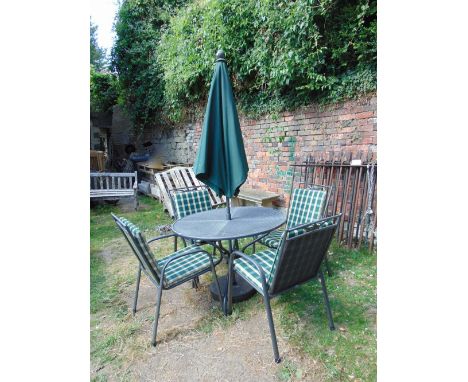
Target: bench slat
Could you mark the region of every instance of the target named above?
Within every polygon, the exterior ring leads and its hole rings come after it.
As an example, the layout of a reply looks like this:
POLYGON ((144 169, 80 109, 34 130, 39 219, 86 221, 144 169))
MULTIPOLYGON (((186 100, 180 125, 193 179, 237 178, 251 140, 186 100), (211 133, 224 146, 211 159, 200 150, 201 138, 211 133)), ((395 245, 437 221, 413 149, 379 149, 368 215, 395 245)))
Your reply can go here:
POLYGON ((187 186, 188 187, 194 186, 193 185, 193 184, 189 177, 187 173, 187 169, 186 168, 182 168, 181 171, 182 176, 187 186))
POLYGON ((175 188, 185 188, 186 186, 184 181, 183 180, 179 170, 178 169, 174 169, 176 170, 171 171, 172 175, 177 187, 175 188))

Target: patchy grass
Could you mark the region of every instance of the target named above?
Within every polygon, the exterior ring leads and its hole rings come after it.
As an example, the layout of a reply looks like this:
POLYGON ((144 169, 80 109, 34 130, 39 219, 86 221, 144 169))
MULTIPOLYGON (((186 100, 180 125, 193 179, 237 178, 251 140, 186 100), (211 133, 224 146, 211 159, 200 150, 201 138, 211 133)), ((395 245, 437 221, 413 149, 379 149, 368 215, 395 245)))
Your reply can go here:
MULTIPOLYGON (((123 298, 123 291, 133 285, 135 281, 135 260, 129 256, 127 245, 110 214, 112 212, 120 216, 124 216, 142 228, 151 237, 156 236, 155 225, 166 224, 172 220, 163 212, 162 205, 150 198, 142 196, 140 200, 140 207, 139 211, 123 212, 120 206, 100 205, 91 209, 90 217, 91 255, 90 283, 91 317, 91 349, 92 379, 97 381, 106 380, 105 375, 92 375, 103 368, 121 368, 129 354, 137 350, 144 351, 147 345, 142 342, 127 341, 131 336, 140 331, 142 326, 146 326, 145 317, 133 317, 129 308, 123 298), (107 259, 105 254, 108 249, 112 255, 116 259, 107 259), (132 342, 134 348, 132 349, 127 342, 132 342), (125 346, 128 351, 121 351, 125 346), (118 256, 123 253, 127 255, 118 256)), ((119 380, 125 380, 123 374, 119 372, 119 380)), ((170 242, 163 245, 169 246, 170 242)))
MULTIPOLYGON (((332 332, 328 328, 320 284, 316 281, 312 281, 272 300, 273 311, 278 332, 304 356, 320 366, 328 381, 376 381, 376 256, 364 250, 356 251, 347 250, 333 245, 330 261, 334 274, 326 279, 333 313, 337 330, 332 332)), ((133 380, 128 365, 137 359, 142 359, 150 352, 149 335, 154 314, 151 310, 133 316, 124 296, 133 293, 136 268, 136 262, 110 215, 111 212, 124 216, 145 230, 148 238, 158 234, 155 230, 156 225, 171 223, 171 219, 163 212, 162 205, 148 197, 140 197, 140 210, 124 212, 120 206, 103 205, 91 209, 91 323, 91 377, 92 381, 121 380, 133 380)), ((247 319, 264 308, 261 296, 257 295, 248 301, 234 305, 232 315, 225 318, 216 302, 193 330, 208 334, 219 328, 228 328, 237 321, 247 319)), ((302 363, 286 359, 278 368, 277 379, 284 381, 297 381, 304 380, 302 363)), ((151 245, 157 258, 171 252, 173 243, 171 238, 151 245)), ((218 277, 226 272, 226 266, 223 262, 217 269, 218 277)), ((211 275, 203 275, 203 284, 209 283, 211 275)), ((257 250, 263 249, 259 244, 257 250)))
POLYGON ((170 217, 164 212, 161 204, 152 198, 145 196, 139 196, 140 207, 138 211, 123 212, 119 205, 114 206, 110 205, 100 205, 91 209, 90 218, 90 226, 91 250, 102 250, 107 243, 113 239, 120 238, 121 234, 110 214, 113 213, 119 216, 125 217, 145 231, 151 231, 151 234, 155 234, 154 229, 156 225, 169 224, 171 221, 170 217))
POLYGON ((280 315, 281 327, 290 341, 308 355, 323 364, 327 372, 327 376, 330 381, 340 380, 369 381, 376 381, 376 256, 364 250, 348 250, 334 245, 330 261, 334 274, 326 279, 336 330, 331 332, 328 328, 327 320, 320 283, 312 281, 301 286, 279 297, 276 306, 280 307, 282 311, 280 315))

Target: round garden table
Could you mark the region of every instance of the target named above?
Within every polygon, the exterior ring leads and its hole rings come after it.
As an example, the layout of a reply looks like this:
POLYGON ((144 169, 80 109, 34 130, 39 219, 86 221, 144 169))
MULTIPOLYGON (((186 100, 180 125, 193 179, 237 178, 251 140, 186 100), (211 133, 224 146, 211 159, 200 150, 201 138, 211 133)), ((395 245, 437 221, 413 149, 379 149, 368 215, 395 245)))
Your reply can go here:
MULTIPOLYGON (((227 220, 226 215, 226 210, 222 208, 215 209, 190 215, 176 221, 172 226, 173 231, 180 236, 187 239, 203 241, 213 243, 219 242, 225 240, 229 241, 229 250, 217 246, 215 247, 222 250, 224 255, 231 256, 232 252, 236 249, 238 244, 233 245, 233 240, 237 243, 237 239, 265 234, 279 227, 285 223, 286 219, 285 213, 278 209, 259 207, 235 207, 231 209, 231 220, 227 220)), ((255 293, 255 289, 243 280, 236 281, 234 278, 232 286, 232 302, 239 302, 251 297, 255 293)), ((228 277, 224 276, 219 278, 221 288, 224 292, 222 297, 218 295, 215 285, 212 284, 210 288, 212 294, 215 299, 226 298, 228 281, 228 277)), ((225 314, 231 313, 232 309, 230 301, 225 301, 225 314)))

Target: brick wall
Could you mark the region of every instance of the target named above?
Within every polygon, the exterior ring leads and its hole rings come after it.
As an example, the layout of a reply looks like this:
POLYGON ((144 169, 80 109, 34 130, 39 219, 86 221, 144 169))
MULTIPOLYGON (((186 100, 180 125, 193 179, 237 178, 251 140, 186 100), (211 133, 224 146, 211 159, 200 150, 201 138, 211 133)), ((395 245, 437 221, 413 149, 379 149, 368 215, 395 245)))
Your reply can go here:
POLYGON ((250 171, 247 183, 249 187, 267 190, 283 195, 289 191, 287 171, 289 165, 296 161, 304 161, 309 154, 328 156, 332 153, 350 152, 356 155, 361 151, 365 153, 369 151, 373 152, 375 160, 377 146, 376 97, 372 96, 358 100, 323 107, 312 105, 299 111, 282 114, 279 119, 275 120, 268 118, 257 121, 243 119, 241 123, 250 171))
MULTIPOLYGON (((268 190, 280 194, 284 197, 289 190, 286 183, 288 166, 296 160, 305 160, 308 154, 348 152, 354 153, 372 151, 375 159, 377 146, 377 123, 376 96, 372 95, 360 99, 326 106, 312 105, 293 112, 284 113, 275 120, 269 117, 257 120, 251 120, 239 117, 250 171, 246 186, 253 188, 268 190)), ((153 141, 153 147, 164 160, 192 164, 195 158, 201 131, 202 120, 179 126, 167 132, 156 129, 149 129, 140 137, 141 141, 149 140, 153 141)))

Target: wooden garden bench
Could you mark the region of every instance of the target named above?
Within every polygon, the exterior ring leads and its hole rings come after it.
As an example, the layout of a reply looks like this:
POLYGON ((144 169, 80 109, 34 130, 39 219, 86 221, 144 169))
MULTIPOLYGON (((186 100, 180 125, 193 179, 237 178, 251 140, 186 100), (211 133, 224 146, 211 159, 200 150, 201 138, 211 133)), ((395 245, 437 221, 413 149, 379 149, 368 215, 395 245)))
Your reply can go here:
POLYGON ((272 192, 247 188, 241 188, 239 193, 235 199, 234 198, 235 203, 233 204, 240 206, 244 206, 253 204, 254 205, 266 207, 272 207, 274 201, 279 199, 280 195, 272 192))
POLYGON ((101 172, 98 173, 90 172, 90 199, 114 200, 118 200, 122 198, 134 198, 134 203, 135 211, 138 207, 137 190, 137 171, 133 173, 107 173, 101 172))
MULTIPOLYGON (((174 213, 171 200, 170 193, 171 190, 185 188, 192 188, 198 186, 205 186, 195 176, 192 168, 188 167, 176 167, 169 170, 155 174, 155 180, 159 190, 159 195, 166 211, 167 210, 171 217, 174 217, 174 213)), ((225 196, 218 197, 212 189, 208 189, 212 206, 213 207, 225 203, 225 196)))

